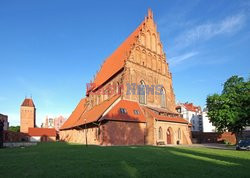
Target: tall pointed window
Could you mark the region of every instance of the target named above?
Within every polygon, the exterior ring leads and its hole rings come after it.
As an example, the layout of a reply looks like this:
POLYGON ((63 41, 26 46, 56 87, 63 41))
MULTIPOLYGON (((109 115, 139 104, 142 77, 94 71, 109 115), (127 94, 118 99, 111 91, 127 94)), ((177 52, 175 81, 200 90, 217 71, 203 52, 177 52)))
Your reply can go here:
POLYGON ((163 136, 162 127, 159 127, 158 134, 158 136, 159 140, 163 139, 163 136))
POLYGON ((138 88, 139 102, 139 103, 144 104, 146 104, 146 87, 144 81, 141 81, 139 87, 138 88))
POLYGON ((161 88, 161 96, 160 94, 161 100, 161 106, 162 108, 166 108, 166 93, 164 88, 161 88))
POLYGON ((181 130, 182 129, 178 128, 178 138, 180 141, 181 137, 181 130))

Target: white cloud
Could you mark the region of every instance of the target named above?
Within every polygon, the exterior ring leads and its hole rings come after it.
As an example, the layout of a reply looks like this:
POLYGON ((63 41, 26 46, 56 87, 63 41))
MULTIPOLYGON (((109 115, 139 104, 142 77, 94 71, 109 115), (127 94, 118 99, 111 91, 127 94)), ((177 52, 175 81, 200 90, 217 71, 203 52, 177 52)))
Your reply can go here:
POLYGON ((220 35, 231 34, 241 29, 245 22, 246 18, 247 17, 243 14, 239 14, 226 18, 219 22, 213 22, 201 24, 194 27, 189 30, 186 31, 178 36, 177 37, 175 41, 176 48, 181 48, 188 47, 188 46, 200 41, 208 40, 216 36, 220 35))
POLYGON ((170 65, 175 66, 173 65, 177 65, 197 55, 198 55, 198 52, 190 52, 188 53, 187 53, 177 56, 170 58, 168 60, 170 64, 170 65))

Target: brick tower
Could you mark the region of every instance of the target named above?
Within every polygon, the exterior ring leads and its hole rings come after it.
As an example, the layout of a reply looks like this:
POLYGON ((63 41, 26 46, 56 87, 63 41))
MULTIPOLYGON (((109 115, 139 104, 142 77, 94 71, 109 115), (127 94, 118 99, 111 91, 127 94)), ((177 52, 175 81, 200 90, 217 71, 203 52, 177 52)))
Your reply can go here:
POLYGON ((36 123, 36 109, 33 100, 30 98, 25 98, 25 99, 22 104, 20 108, 20 132, 27 133, 28 133, 28 128, 34 128, 36 123))

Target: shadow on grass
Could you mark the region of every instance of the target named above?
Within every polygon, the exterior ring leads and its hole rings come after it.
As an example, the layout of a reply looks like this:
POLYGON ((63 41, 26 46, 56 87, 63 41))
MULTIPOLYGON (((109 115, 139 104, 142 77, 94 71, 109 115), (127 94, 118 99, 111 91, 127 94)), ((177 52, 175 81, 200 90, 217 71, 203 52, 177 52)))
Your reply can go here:
POLYGON ((37 146, 21 149, 8 149, 0 150, 0 170, 9 170, 3 171, 1 176, 8 177, 95 177, 247 177, 250 160, 249 156, 244 158, 245 153, 241 152, 227 151, 223 151, 201 148, 160 147, 144 146, 120 146, 110 147, 88 146, 76 144, 58 143, 42 143, 37 146), (236 155, 229 155, 236 153, 236 155))

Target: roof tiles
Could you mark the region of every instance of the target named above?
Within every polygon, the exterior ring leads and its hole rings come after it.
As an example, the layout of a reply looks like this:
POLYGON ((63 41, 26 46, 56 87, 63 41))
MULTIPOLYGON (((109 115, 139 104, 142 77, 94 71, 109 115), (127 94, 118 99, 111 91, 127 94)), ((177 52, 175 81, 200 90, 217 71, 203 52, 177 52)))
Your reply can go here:
POLYGON ((183 123, 188 124, 188 121, 183 118, 179 117, 173 117, 162 115, 160 115, 145 107, 148 112, 155 118, 158 120, 163 121, 172 122, 183 123))
POLYGON ((35 107, 33 100, 30 98, 25 98, 25 100, 23 102, 21 106, 34 107, 35 107))
POLYGON ((70 116, 61 127, 60 129, 64 129, 71 128, 77 121, 86 109, 87 108, 86 101, 87 101, 86 98, 83 98, 83 100, 82 98, 78 104, 75 109, 70 116))
POLYGON ((29 128, 28 130, 28 134, 31 136, 51 136, 56 137, 56 130, 53 128, 29 128))
POLYGON ((126 121, 135 122, 146 122, 146 119, 138 103, 136 102, 126 100, 122 100, 114 106, 103 118, 106 120, 126 121), (126 113, 121 113, 120 109, 122 108, 126 109, 126 113))

